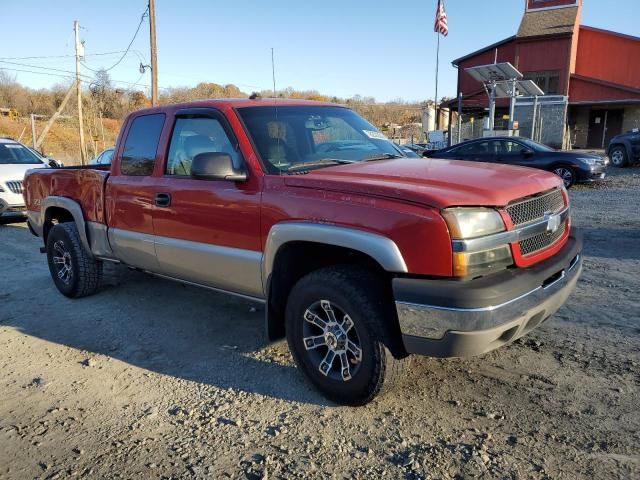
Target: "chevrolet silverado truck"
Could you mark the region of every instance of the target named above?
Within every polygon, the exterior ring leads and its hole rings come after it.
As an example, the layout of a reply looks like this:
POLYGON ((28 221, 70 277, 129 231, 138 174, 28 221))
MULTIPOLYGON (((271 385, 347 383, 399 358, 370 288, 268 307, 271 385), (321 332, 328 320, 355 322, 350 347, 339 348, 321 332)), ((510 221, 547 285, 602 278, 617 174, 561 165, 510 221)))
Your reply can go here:
POLYGON ((548 319, 563 304, 576 284, 582 268, 580 235, 571 227, 569 201, 561 179, 554 174, 528 168, 451 160, 409 158, 355 111, 331 103, 260 99, 214 100, 157 107, 134 112, 125 119, 110 166, 30 171, 23 184, 31 231, 42 238, 52 279, 60 293, 75 299, 98 291, 104 262, 117 262, 161 277, 229 293, 265 304, 266 330, 270 341, 285 337, 298 367, 326 397, 341 404, 365 404, 399 377, 409 353, 441 357, 462 357, 481 354, 517 339, 548 319))

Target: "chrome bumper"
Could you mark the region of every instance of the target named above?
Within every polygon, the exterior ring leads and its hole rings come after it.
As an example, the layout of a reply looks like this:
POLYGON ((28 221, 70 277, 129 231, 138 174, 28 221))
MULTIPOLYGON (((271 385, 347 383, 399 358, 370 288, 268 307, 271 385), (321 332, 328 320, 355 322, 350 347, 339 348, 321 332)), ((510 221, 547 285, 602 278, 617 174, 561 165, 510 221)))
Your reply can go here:
POLYGON ((538 326, 557 311, 564 303, 576 284, 582 270, 582 258, 578 252, 571 260, 569 264, 529 291, 502 303, 478 308, 462 308, 396 301, 396 308, 406 352, 438 357, 466 357, 482 354, 508 343, 522 336, 538 326))
POLYGON ((8 204, 4 199, 0 199, 0 215, 11 216, 26 216, 26 207, 23 205, 12 205, 8 204))

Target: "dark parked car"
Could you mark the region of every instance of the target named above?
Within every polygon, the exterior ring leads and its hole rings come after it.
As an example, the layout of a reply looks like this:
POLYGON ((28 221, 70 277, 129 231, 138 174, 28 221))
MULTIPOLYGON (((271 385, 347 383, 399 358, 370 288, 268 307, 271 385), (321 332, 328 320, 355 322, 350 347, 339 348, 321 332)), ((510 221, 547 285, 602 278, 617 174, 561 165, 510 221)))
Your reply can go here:
POLYGON ((446 159, 455 159, 525 166, 545 170, 555 173, 562 178, 567 189, 576 183, 584 183, 604 179, 607 160, 601 156, 587 153, 556 150, 547 146, 525 138, 517 137, 492 137, 467 141, 441 150, 425 152, 424 156, 446 159))
POLYGON ((402 153, 405 157, 414 158, 419 158, 421 155, 411 148, 411 145, 396 145, 397 147, 402 153))
POLYGON ((422 156, 425 151, 427 150, 426 145, 427 144, 417 144, 413 143, 415 144, 406 144, 402 146, 404 147, 411 150, 417 154, 421 156, 422 156))
POLYGON ((640 162, 640 129, 636 128, 626 133, 615 136, 610 142, 607 151, 613 165, 617 167, 624 167, 630 164, 640 162))

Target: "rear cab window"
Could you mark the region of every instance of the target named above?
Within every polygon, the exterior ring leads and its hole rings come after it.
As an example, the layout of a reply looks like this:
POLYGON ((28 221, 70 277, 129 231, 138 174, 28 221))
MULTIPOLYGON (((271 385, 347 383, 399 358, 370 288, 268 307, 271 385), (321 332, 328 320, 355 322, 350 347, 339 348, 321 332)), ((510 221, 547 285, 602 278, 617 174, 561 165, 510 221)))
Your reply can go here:
POLYGON ((166 117, 164 113, 139 116, 133 119, 126 138, 120 164, 120 171, 121 175, 134 176, 150 176, 153 172, 160 138, 166 117))

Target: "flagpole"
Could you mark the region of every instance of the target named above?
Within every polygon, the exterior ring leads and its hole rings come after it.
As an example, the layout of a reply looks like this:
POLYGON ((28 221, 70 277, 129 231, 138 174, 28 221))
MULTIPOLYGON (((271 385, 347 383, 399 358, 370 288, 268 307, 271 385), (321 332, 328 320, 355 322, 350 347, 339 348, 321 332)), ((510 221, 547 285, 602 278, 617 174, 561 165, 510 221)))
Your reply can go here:
POLYGON ((439 70, 439 61, 440 39, 440 33, 436 31, 437 41, 436 66, 435 91, 435 98, 434 107, 435 119, 434 124, 436 131, 439 127, 438 103, 438 92, 439 70))

